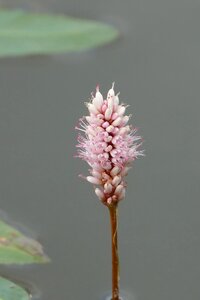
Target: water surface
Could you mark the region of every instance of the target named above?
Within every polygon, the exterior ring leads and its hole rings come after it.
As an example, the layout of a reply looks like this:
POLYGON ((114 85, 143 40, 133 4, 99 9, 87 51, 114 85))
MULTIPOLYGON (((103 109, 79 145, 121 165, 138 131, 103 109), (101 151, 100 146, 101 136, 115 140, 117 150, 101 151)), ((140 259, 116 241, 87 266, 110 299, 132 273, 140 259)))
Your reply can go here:
POLYGON ((74 127, 79 117, 86 113, 84 103, 89 97, 98 82, 105 93, 114 80, 123 101, 130 104, 129 113, 133 115, 132 122, 140 128, 140 132, 145 138, 146 157, 136 162, 128 177, 128 187, 126 200, 120 205, 119 216, 119 241, 121 264, 121 288, 133 296, 131 300, 199 300, 200 296, 199 280, 200 276, 199 201, 199 182, 200 168, 199 155, 200 145, 199 134, 200 130, 199 117, 200 39, 199 35, 200 19, 200 5, 199 1, 171 0, 167 1, 149 0, 136 1, 128 0, 93 1, 85 0, 80 1, 46 0, 31 9, 67 14, 104 21, 118 27, 121 32, 121 39, 110 45, 80 54, 72 54, 56 56, 4 59, 0 61, 0 85, 1 89, 0 112, 0 190, 1 208, 9 214, 10 218, 29 228, 38 235, 52 261, 50 265, 27 266, 23 268, 3 268, 1 272, 34 284, 41 292, 41 300, 65 299, 84 300, 101 298, 111 288, 110 263, 110 232, 108 211, 97 201, 91 186, 79 178, 77 174, 87 172, 87 166, 72 157, 75 151, 76 135, 74 127))

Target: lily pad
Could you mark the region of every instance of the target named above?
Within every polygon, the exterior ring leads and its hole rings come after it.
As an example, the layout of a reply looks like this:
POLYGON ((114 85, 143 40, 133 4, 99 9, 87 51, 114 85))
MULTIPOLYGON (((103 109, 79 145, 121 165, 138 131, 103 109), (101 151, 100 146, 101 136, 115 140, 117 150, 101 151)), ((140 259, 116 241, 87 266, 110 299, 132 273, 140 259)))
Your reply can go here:
POLYGON ((41 263, 45 263, 49 261, 49 258, 45 255, 41 244, 37 241, 24 235, 19 231, 7 224, 0 220, 0 264, 22 264, 41 263))
POLYGON ((30 298, 29 294, 24 289, 12 282, 2 277, 0 277, 0 300, 29 300, 30 298))
POLYGON ((118 31, 111 26, 98 22, 74 18, 66 16, 51 15, 45 14, 35 14, 26 12, 19 10, 0 10, 0 57, 9 56, 15 56, 33 54, 39 54, 62 53, 81 51, 102 45, 112 41, 118 36, 118 31))

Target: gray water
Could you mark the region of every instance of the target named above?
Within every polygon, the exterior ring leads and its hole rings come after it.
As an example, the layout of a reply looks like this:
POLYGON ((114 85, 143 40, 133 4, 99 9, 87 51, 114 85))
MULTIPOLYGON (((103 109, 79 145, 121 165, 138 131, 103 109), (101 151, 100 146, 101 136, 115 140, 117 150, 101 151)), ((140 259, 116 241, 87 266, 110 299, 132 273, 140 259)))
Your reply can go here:
MULTIPOLYGON (((140 133, 145 140, 146 157, 136 161, 128 177, 128 186, 126 199, 120 204, 119 217, 119 247, 121 263, 121 288, 130 295, 130 300, 200 300, 200 240, 199 236, 200 222, 199 214, 200 174, 199 152, 200 148, 200 125, 199 121, 200 103, 199 97, 200 93, 200 2, 195 0, 138 0, 82 1, 46 0, 41 3, 37 1, 27 4, 38 10, 94 19, 112 24, 120 29, 121 37, 114 43, 98 49, 78 54, 5 59, 0 59, 0 86, 1 90, 0 111, 0 195, 1 209, 7 213, 11 219, 23 225, 33 231, 44 246, 46 253, 52 258, 52 263, 47 265, 28 266, 21 268, 2 268, 2 273, 32 284, 40 291, 42 300, 89 300, 102 299, 111 288, 110 262, 110 233, 108 211, 98 202, 91 186, 79 178, 78 173, 87 174, 87 166, 79 160, 74 158, 76 139, 74 128, 79 117, 86 113, 84 102, 90 97, 90 93, 99 82, 104 94, 114 80, 122 101, 130 104, 129 113, 133 115, 132 122, 140 128, 140 133)), ((8 1, 9 6, 13 5, 14 1, 8 1)))

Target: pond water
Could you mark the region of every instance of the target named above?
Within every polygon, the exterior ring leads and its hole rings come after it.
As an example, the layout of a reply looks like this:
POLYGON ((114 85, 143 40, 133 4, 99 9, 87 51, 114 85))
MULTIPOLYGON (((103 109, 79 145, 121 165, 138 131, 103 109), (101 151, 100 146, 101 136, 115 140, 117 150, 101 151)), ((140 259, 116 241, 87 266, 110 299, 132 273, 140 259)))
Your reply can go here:
POLYGON ((200 296, 200 246, 199 231, 200 225, 199 210, 200 206, 199 197, 200 188, 199 181, 200 169, 199 154, 200 144, 199 135, 200 131, 199 120, 200 38, 199 34, 200 20, 200 1, 173 0, 165 1, 156 0, 64 1, 43 0, 41 5, 38 0, 34 9, 94 19, 112 24, 120 29, 121 37, 111 45, 79 54, 5 59, 0 59, 0 85, 1 89, 0 112, 0 137, 1 141, 0 164, 0 187, 1 209, 7 213, 11 219, 22 224, 34 232, 52 260, 52 264, 10 268, 2 268, 1 273, 34 285, 41 300, 65 299, 84 300, 105 298, 111 287, 110 260, 110 232, 108 211, 98 201, 91 186, 78 177, 78 173, 87 173, 87 165, 74 157, 77 132, 73 131, 79 117, 86 113, 85 102, 98 82, 105 93, 114 80, 122 101, 130 104, 129 113, 133 115, 132 122, 140 128, 140 133, 145 140, 146 157, 136 161, 128 177, 128 186, 126 199, 120 204, 119 215, 119 248, 121 264, 120 272, 121 276, 120 285, 131 300, 189 300, 198 300, 200 296))

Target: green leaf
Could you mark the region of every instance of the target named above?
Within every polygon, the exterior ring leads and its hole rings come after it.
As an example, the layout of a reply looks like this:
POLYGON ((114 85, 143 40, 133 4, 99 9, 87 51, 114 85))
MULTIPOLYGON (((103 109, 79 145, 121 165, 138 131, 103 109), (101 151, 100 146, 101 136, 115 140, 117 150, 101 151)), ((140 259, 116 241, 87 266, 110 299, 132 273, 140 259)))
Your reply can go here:
POLYGON ((49 262, 49 258, 44 254, 43 249, 40 243, 35 240, 31 238, 27 237, 9 225, 0 220, 0 264, 21 264, 42 263, 49 262))
POLYGON ((28 300, 30 299, 29 295, 24 289, 12 282, 4 278, 0 277, 0 300, 28 300))
POLYGON ((99 22, 78 19, 70 17, 44 14, 33 14, 18 10, 0 10, 0 56, 12 56, 34 54, 43 54, 58 53, 75 52, 88 49, 105 44, 115 39, 118 35, 117 30, 110 26, 99 22))

